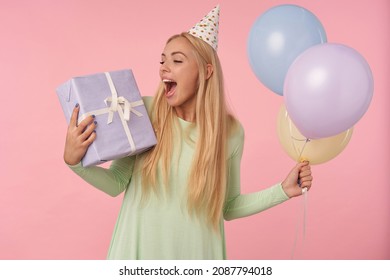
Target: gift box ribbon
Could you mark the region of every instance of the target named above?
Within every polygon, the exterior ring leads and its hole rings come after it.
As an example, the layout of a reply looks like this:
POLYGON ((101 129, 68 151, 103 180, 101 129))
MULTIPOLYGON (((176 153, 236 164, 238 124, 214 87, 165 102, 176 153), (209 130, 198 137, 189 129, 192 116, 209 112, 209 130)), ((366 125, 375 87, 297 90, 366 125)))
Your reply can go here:
POLYGON ((113 118, 114 112, 118 112, 120 119, 129 143, 131 148, 131 152, 134 152, 136 149, 134 141, 127 123, 130 119, 131 113, 133 113, 140 118, 143 114, 133 108, 144 104, 142 99, 138 101, 133 102, 129 102, 126 98, 122 96, 118 96, 117 92, 111 77, 110 73, 104 72, 111 92, 111 96, 107 97, 104 101, 107 106, 109 102, 111 107, 107 107, 101 109, 90 111, 84 114, 79 117, 79 122, 86 118, 87 116, 94 115, 96 116, 108 113, 108 117, 107 124, 113 123, 113 118))

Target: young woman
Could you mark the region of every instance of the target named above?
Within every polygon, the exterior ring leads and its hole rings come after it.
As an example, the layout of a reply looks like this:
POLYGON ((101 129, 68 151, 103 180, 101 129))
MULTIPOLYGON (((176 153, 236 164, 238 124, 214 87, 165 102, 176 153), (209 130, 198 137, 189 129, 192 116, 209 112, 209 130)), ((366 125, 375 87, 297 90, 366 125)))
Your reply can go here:
POLYGON ((125 192, 122 206, 113 235, 108 255, 108 259, 225 259, 226 255, 224 225, 224 221, 252 215, 283 202, 292 197, 301 195, 303 188, 310 189, 312 178, 308 162, 297 164, 283 182, 261 191, 244 195, 240 195, 240 162, 243 150, 244 134, 242 126, 228 111, 225 103, 222 72, 215 48, 205 39, 186 32, 169 38, 162 54, 160 71, 161 83, 154 98, 144 98, 158 141, 157 145, 146 153, 113 161, 109 169, 95 166, 87 168, 82 167, 80 162, 88 147, 97 136, 94 131, 96 124, 92 116, 77 124, 77 119, 79 108, 75 107, 68 130, 64 156, 64 160, 77 174, 97 188, 113 196, 125 192))

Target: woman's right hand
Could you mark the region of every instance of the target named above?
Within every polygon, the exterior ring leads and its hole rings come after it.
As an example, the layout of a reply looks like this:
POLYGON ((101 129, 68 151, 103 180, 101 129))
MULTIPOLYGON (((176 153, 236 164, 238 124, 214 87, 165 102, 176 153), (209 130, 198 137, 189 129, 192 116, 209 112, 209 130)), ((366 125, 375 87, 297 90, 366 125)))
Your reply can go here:
POLYGON ((96 136, 95 128, 97 124, 95 120, 95 116, 87 116, 84 120, 77 124, 78 115, 80 109, 77 103, 72 113, 67 132, 64 153, 64 161, 69 165, 75 165, 79 163, 84 156, 90 144, 95 140, 96 136))

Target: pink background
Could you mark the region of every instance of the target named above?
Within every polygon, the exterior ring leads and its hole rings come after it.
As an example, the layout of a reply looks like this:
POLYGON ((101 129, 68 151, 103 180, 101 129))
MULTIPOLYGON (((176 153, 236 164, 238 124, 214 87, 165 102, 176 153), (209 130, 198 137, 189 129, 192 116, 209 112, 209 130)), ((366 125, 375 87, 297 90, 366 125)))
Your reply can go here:
MULTIPOLYGON (((166 39, 172 34, 187 30, 215 5, 216 1, 139 1, 119 0, 103 1, 89 0, 85 1, 67 0, 8 1, 2 0, 0 4, 0 83, 1 87, 0 148, 0 259, 104 259, 121 203, 122 197, 112 198, 86 184, 66 167, 62 159, 63 147, 67 126, 54 90, 61 83, 73 76, 132 67, 143 95, 153 95, 159 81, 158 72, 160 56, 166 39)), ((390 196, 389 93, 390 5, 388 0, 332 1, 297 0, 293 1, 236 1, 220 0, 221 8, 219 53, 224 69, 228 95, 233 108, 246 129, 246 143, 242 164, 242 193, 259 190, 283 179, 295 163, 281 150, 276 133, 276 117, 283 99, 265 88, 256 78, 249 66, 246 50, 248 33, 256 18, 269 8, 279 4, 297 4, 313 12, 324 25, 329 42, 342 43, 354 48, 364 56, 372 68, 375 82, 374 98, 368 111, 355 127, 352 139, 342 154, 330 162, 313 167, 315 182, 308 198, 306 239, 302 244, 302 232, 296 233, 296 225, 302 226, 303 197, 295 199, 255 216, 226 223, 228 253, 229 259, 290 259, 296 235, 298 239, 295 259, 390 259, 390 196)))

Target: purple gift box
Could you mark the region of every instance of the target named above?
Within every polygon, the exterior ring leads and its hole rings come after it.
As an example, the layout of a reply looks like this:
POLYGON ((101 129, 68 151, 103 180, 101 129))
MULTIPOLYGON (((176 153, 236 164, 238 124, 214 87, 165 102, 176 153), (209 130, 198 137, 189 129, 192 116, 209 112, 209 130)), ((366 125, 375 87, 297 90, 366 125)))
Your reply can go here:
POLYGON ((71 115, 76 103, 80 105, 79 118, 78 122, 90 115, 94 115, 97 122, 96 132, 97 136, 95 140, 88 149, 88 150, 81 162, 84 167, 96 165, 112 160, 141 153, 152 147, 156 144, 156 137, 152 126, 138 89, 135 79, 131 70, 123 70, 119 71, 107 72, 97 74, 73 78, 58 87, 56 91, 66 118, 69 124, 71 115))

